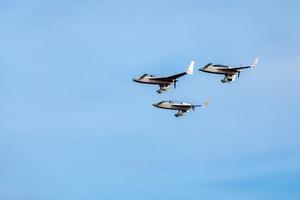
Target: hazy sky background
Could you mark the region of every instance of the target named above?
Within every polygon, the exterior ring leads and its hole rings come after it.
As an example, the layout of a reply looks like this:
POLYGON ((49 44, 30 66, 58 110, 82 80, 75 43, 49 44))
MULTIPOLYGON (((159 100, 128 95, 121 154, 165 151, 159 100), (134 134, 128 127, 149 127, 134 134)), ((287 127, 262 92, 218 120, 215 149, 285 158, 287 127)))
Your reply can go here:
POLYGON ((299 1, 203 1, 199 0, 165 1, 122 1, 64 0, 26 1, 0 0, 0 200, 63 200, 67 199, 88 200, 197 200, 201 199, 216 200, 243 200, 250 199, 263 200, 300 199, 300 88, 299 84, 300 62, 299 1), (223 84, 219 81, 224 77, 195 71, 194 76, 186 76, 180 79, 176 89, 160 95, 156 93, 157 87, 134 83, 131 79, 146 73, 153 73, 157 75, 168 75, 184 71, 191 60, 196 60, 196 70, 209 62, 234 65, 251 64, 258 55, 261 59, 256 69, 244 71, 235 83, 223 84), (207 96, 213 99, 208 109, 198 109, 181 118, 174 118, 175 112, 153 108, 152 103, 171 99, 201 104, 207 96))

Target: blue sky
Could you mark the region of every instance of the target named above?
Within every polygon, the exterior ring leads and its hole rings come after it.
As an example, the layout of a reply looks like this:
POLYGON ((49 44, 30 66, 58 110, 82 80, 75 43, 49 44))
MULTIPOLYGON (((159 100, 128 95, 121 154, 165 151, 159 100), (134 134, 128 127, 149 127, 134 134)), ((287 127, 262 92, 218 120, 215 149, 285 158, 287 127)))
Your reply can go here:
POLYGON ((300 129, 298 124, 300 116, 299 56, 300 48, 299 1, 155 1, 32 1, 1 0, 0 5, 0 34, 1 40, 0 59, 0 199, 12 200, 21 199, 31 200, 94 199, 116 200, 123 199, 154 200, 235 199, 239 200, 300 199, 300 129), (237 82, 230 84, 221 84, 221 77, 196 71, 193 76, 180 78, 176 89, 160 95, 155 92, 156 87, 136 84, 131 79, 144 73, 167 75, 184 71, 191 60, 196 60, 196 70, 209 62, 234 65, 249 64, 258 56, 262 59, 256 69, 245 71, 237 82), (182 118, 174 118, 174 112, 153 108, 152 103, 170 99, 201 103, 207 96, 213 99, 208 109, 198 109, 182 118))

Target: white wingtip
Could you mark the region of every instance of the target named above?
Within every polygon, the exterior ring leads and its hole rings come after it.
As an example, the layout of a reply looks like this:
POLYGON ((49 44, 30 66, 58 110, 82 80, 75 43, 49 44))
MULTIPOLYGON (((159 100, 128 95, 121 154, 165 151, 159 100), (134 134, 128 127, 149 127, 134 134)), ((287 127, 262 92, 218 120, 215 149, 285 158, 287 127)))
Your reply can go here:
POLYGON ((195 61, 192 61, 189 66, 187 70, 186 71, 187 74, 192 75, 193 75, 194 65, 195 65, 195 61))
POLYGON ((258 65, 259 58, 256 58, 252 65, 251 66, 252 68, 256 67, 257 63, 258 65))
POLYGON ((208 98, 204 101, 203 106, 204 108, 208 107, 209 104, 211 100, 210 96, 209 98, 208 98))

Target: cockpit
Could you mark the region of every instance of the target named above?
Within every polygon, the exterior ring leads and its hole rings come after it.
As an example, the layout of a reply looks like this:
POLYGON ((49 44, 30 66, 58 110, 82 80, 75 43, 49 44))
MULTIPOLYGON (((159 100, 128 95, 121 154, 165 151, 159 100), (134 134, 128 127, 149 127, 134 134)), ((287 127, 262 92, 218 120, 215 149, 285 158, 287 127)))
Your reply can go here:
POLYGON ((147 76, 151 77, 155 77, 155 75, 152 75, 144 74, 138 79, 141 79, 147 76))
POLYGON ((141 79, 148 75, 149 74, 144 74, 138 79, 141 79))
POLYGON ((214 66, 214 67, 223 68, 228 68, 230 67, 226 65, 222 65, 219 64, 215 65, 214 66))
POLYGON ((167 101, 162 101, 158 103, 156 104, 159 105, 166 102, 167 101))
POLYGON ((168 103, 173 104, 175 102, 170 100, 168 101, 162 101, 156 104, 158 104, 158 105, 168 102, 168 103))

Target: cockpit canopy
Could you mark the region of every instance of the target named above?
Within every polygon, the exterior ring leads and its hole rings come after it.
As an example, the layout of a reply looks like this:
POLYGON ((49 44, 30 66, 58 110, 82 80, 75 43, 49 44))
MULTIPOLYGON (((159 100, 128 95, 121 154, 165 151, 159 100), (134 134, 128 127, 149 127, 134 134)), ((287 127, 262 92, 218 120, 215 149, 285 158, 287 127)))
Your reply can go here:
POLYGON ((144 74, 138 79, 141 79, 147 76, 151 77, 155 77, 155 75, 152 75, 144 74))
POLYGON ((144 74, 138 79, 141 79, 148 75, 149 74, 144 74))
POLYGON ((226 65, 216 64, 217 65, 213 65, 214 67, 223 68, 228 68, 230 67, 226 65))
POLYGON ((156 104, 158 104, 159 105, 163 103, 167 103, 165 102, 170 103, 175 103, 175 101, 170 101, 172 100, 168 101, 162 101, 156 104))

